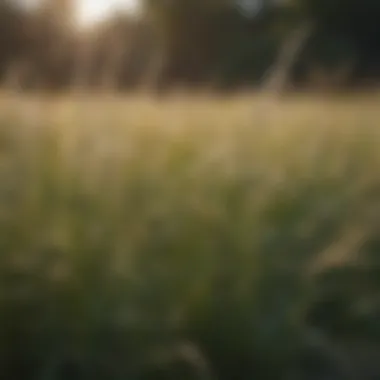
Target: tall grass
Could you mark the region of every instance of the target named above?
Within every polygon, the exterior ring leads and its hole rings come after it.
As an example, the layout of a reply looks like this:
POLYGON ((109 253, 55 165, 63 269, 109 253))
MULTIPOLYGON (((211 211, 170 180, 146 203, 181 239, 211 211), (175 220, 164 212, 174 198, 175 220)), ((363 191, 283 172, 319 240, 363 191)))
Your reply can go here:
POLYGON ((377 246, 380 191, 379 113, 369 100, 289 100, 279 105, 268 115, 249 98, 231 99, 183 99, 157 102, 147 99, 61 99, 49 102, 30 99, 3 100, 0 134, 0 317, 2 378, 47 380, 68 379, 308 379, 330 375, 337 379, 351 379, 358 370, 362 379, 368 375, 348 353, 351 342, 373 341, 378 355, 379 331, 378 315, 379 297, 377 246))

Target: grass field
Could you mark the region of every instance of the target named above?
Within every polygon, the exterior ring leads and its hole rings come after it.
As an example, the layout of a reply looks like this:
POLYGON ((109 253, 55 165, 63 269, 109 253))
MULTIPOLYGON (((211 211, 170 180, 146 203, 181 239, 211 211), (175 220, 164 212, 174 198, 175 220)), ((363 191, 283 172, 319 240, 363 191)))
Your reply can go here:
POLYGON ((4 367, 4 379, 66 380, 70 379, 113 380, 205 379, 226 380, 266 379, 368 379, 380 377, 380 268, 378 235, 380 223, 380 113, 378 96, 313 97, 296 96, 275 102, 248 95, 227 98, 178 96, 157 101, 144 96, 127 98, 101 97, 34 98, 2 94, 0 101, 0 357, 4 367))

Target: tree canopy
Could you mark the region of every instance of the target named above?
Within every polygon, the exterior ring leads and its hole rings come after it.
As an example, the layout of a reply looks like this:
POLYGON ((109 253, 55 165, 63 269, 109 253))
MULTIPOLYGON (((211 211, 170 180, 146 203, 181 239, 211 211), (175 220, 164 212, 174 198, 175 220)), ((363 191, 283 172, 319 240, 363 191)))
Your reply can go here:
MULTIPOLYGON (((132 88, 143 82, 151 86, 162 84, 166 86, 214 86, 218 88, 234 88, 263 85, 268 72, 275 64, 293 32, 306 22, 314 26, 309 37, 296 56, 291 67, 290 78, 294 84, 312 86, 317 84, 349 85, 380 77, 380 50, 378 42, 380 35, 380 3, 372 0, 363 0, 359 3, 355 0, 141 0, 143 8, 142 19, 131 15, 121 15, 96 28, 85 36, 81 32, 62 33, 62 23, 58 23, 51 13, 41 12, 29 13, 15 6, 15 2, 0 0, 1 33, 0 50, 0 77, 4 78, 9 67, 20 61, 27 64, 39 79, 39 83, 47 83, 60 87, 69 85, 77 73, 76 64, 82 64, 84 52, 92 52, 87 58, 92 83, 98 83, 103 72, 115 70, 113 82, 118 89, 132 88), (109 64, 117 59, 119 64, 109 64)), ((63 13, 58 8, 56 14, 63 13)), ((57 1, 57 7, 63 4, 57 1)))

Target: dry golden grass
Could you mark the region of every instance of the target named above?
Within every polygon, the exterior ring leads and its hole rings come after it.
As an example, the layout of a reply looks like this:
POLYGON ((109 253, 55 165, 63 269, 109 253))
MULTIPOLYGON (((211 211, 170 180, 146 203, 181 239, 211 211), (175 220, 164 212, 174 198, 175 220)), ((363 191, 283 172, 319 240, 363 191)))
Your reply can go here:
MULTIPOLYGON (((377 282, 367 283, 373 272, 362 275, 356 268, 370 264, 378 271, 363 247, 378 240, 380 220, 380 144, 378 96, 313 97, 302 95, 276 100, 248 94, 230 97, 176 95, 159 99, 143 95, 128 97, 77 95, 46 98, 4 94, 0 100, 0 247, 4 254, 0 263, 0 276, 6 296, 0 299, 0 307, 4 312, 2 326, 12 326, 16 332, 22 328, 23 347, 18 347, 11 329, 3 329, 4 339, 0 346, 4 362, 25 359, 28 370, 37 379, 60 379, 69 360, 78 368, 79 379, 157 379, 157 370, 165 367, 164 379, 185 378, 170 359, 167 365, 151 361, 151 351, 158 357, 178 357, 177 347, 189 347, 203 367, 187 363, 190 379, 234 380, 239 378, 278 379, 298 368, 309 338, 310 319, 326 296, 325 283, 319 277, 328 269, 340 270, 355 263, 353 273, 331 277, 326 294, 338 305, 346 301, 347 310, 330 308, 318 322, 323 334, 334 318, 341 319, 347 336, 354 330, 364 339, 374 339, 377 326, 374 310, 360 317, 363 328, 357 328, 355 311, 362 300, 378 290, 377 282), (259 368, 251 368, 252 358, 263 365, 259 368), (352 290, 353 278, 359 284, 352 290)), ((319 348, 326 359, 332 347, 319 348)))

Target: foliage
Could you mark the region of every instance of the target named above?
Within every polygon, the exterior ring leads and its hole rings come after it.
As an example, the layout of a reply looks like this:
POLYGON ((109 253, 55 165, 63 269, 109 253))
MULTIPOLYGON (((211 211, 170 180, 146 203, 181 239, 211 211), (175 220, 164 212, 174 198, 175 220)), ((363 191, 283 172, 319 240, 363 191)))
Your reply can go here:
POLYGON ((328 82, 334 87, 335 72, 342 71, 338 87, 359 84, 365 80, 378 78, 380 57, 378 46, 380 9, 376 2, 369 0, 362 1, 359 6, 356 1, 298 0, 290 1, 247 1, 214 0, 142 1, 143 11, 140 15, 117 15, 87 31, 68 28, 70 15, 61 15, 60 2, 52 3, 59 7, 54 11, 54 6, 44 7, 34 12, 28 12, 10 2, 3 0, 0 11, 2 37, 0 44, 0 77, 3 84, 12 84, 22 89, 44 89, 59 90, 73 87, 106 88, 110 90, 132 90, 144 85, 150 89, 163 86, 208 87, 222 89, 260 86, 265 80, 268 72, 276 62, 280 50, 286 43, 290 34, 306 21, 314 25, 312 36, 301 51, 291 70, 293 84, 321 87, 310 78, 316 70, 324 75, 316 82, 328 82))

